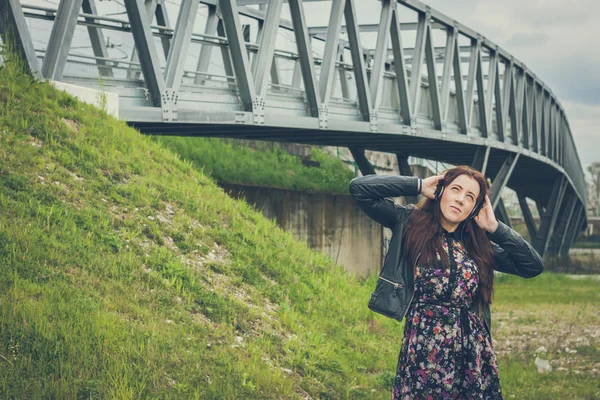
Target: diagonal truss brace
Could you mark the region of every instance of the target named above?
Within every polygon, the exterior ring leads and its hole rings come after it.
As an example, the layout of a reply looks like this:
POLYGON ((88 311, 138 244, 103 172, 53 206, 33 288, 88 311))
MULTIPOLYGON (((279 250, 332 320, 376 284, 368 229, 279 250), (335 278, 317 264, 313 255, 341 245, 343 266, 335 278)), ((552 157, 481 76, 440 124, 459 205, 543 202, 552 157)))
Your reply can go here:
POLYGON ((517 163, 520 155, 521 154, 517 153, 507 157, 504 162, 495 178, 493 183, 490 189, 491 195, 490 202, 495 210, 501 198, 501 193, 504 188, 508 182, 517 163))
POLYGON ((177 105, 179 94, 179 90, 182 81, 185 63, 188 53, 188 49, 190 42, 199 4, 198 0, 183 0, 179 12, 173 36, 172 42, 169 48, 164 76, 166 88, 162 95, 162 111, 163 121, 177 121, 178 117, 177 105))
POLYGON ((28 72, 38 79, 42 77, 42 73, 36 56, 33 44, 19 0, 2 0, 0 3, 0 34, 5 45, 12 41, 14 43, 16 52, 19 56, 28 72))
POLYGON ((161 98, 165 90, 165 82, 161 70, 147 12, 144 5, 141 0, 125 0, 124 2, 131 26, 131 29, 138 54, 143 74, 150 96, 150 100, 153 106, 161 106, 161 98))
POLYGON ((545 211, 541 216, 541 223, 538 232, 537 240, 534 242, 534 246, 540 255, 544 255, 545 254, 551 239, 560 209, 561 204, 566 190, 568 186, 568 180, 562 175, 557 178, 554 184, 551 196, 549 200, 545 211))
POLYGON ((62 0, 59 4, 55 19, 52 28, 42 66, 42 73, 45 78, 58 81, 61 80, 76 27, 79 13, 82 7, 82 0, 62 0))
POLYGON ((351 146, 349 149, 359 169, 363 175, 375 175, 376 172, 372 164, 368 160, 365 155, 365 150, 361 148, 351 146))
MULTIPOLYGON (((396 155, 398 163, 400 175, 403 176, 413 176, 412 171, 408 162, 408 156, 398 153, 396 155)), ((416 204, 418 201, 418 196, 406 196, 405 199, 408 204, 416 204)))
MULTIPOLYGON (((113 70, 105 59, 109 58, 105 40, 101 29, 90 25, 87 27, 94 55, 100 59, 96 59, 100 76, 113 77, 113 70)), ((82 5, 83 13, 91 15, 98 15, 94 0, 83 0, 82 5)), ((85 16, 85 21, 93 25, 96 21, 96 19, 85 16)))
POLYGON ((525 223, 527 227, 531 241, 534 242, 538 236, 538 229, 533 218, 531 211, 528 204, 527 205, 526 197, 518 193, 517 194, 519 203, 525 223))

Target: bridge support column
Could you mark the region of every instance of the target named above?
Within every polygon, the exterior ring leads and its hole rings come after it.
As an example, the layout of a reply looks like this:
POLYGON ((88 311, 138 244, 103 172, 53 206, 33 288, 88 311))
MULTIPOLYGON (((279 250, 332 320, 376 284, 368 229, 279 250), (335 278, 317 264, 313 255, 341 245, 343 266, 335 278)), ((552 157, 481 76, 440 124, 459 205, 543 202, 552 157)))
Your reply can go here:
POLYGON ((568 182, 562 175, 556 179, 553 188, 552 193, 545 211, 544 213, 540 215, 541 219, 539 233, 533 244, 536 249, 541 256, 544 256, 548 247, 557 219, 565 192, 568 185, 568 182))
POLYGON ((496 209, 498 204, 501 199, 501 193, 504 188, 508 182, 517 163, 519 158, 520 154, 508 156, 499 171, 495 178, 493 183, 490 189, 491 194, 490 199, 493 208, 496 209))
POLYGON ((531 243, 533 243, 538 234, 538 230, 530 210, 529 206, 526 201, 526 198, 520 194, 517 193, 518 198, 523 217, 527 227, 529 234, 531 243))
POLYGON ((502 199, 500 199, 497 204, 495 211, 499 220, 501 221, 506 225, 512 228, 512 225, 508 214, 502 199))
POLYGON ((374 168, 370 162, 367 159, 364 153, 364 149, 355 147, 348 147, 352 155, 362 174, 363 175, 375 175, 376 173, 374 168))
POLYGON ((559 250, 560 257, 567 257, 569 250, 578 236, 580 232, 581 222, 584 217, 583 207, 579 203, 575 209, 574 213, 565 237, 566 238, 559 250))
POLYGON ((2 0, 0 3, 0 32, 4 45, 7 46, 14 44, 14 49, 22 61, 28 73, 39 79, 43 77, 40 68, 22 9, 19 0, 2 0))
POLYGON ((472 163, 472 168, 473 168, 481 172, 485 176, 486 171, 490 152, 490 147, 479 147, 476 152, 475 157, 472 163))
MULTIPOLYGON (((408 156, 401 154, 397 153, 396 155, 399 167, 400 175, 405 176, 413 176, 412 171, 408 162, 408 156)), ((406 202, 409 204, 416 204, 418 201, 418 196, 406 196, 406 202)))
POLYGON ((563 206, 560 215, 559 221, 557 226, 554 232, 549 248, 550 254, 555 255, 559 255, 561 249, 564 244, 565 239, 568 228, 574 212, 577 201, 577 196, 572 192, 564 197, 569 199, 565 202, 563 202, 563 206))
POLYGON ((42 66, 42 73, 45 78, 58 81, 61 80, 76 27, 79 13, 82 7, 82 0, 61 0, 55 17, 42 66))

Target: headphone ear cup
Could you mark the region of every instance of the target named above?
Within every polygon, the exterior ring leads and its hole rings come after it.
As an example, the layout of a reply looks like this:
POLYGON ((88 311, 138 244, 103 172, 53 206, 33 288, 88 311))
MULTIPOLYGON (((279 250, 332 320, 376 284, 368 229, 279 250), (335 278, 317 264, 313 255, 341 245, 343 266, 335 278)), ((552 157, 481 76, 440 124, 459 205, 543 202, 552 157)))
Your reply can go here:
POLYGON ((479 202, 472 211, 468 218, 468 219, 472 219, 476 217, 484 204, 485 198, 480 202, 479 202))
POLYGON ((436 190, 434 195, 436 200, 440 200, 442 196, 444 189, 444 187, 442 183, 438 183, 436 190))

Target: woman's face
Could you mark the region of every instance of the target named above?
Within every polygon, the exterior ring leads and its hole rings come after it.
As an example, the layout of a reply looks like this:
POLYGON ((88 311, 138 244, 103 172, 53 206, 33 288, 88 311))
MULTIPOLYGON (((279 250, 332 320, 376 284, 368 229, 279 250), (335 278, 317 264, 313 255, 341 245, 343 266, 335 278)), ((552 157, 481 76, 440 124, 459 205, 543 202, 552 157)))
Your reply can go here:
POLYGON ((444 190, 440 203, 443 222, 450 227, 455 227, 469 216, 476 204, 477 198, 480 192, 480 187, 477 181, 473 178, 465 174, 463 174, 454 179, 444 190))

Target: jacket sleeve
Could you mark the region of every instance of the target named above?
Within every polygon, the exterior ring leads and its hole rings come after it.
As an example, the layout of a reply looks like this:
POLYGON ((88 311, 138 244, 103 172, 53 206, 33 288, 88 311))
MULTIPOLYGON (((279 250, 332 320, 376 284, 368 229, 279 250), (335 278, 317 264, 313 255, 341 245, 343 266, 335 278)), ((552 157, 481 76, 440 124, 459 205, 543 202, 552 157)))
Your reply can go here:
POLYGON ((390 175, 368 175, 354 178, 350 183, 349 191, 360 207, 370 218, 386 227, 391 228, 400 220, 408 215, 409 211, 408 207, 394 204, 390 197, 411 196, 418 196, 418 177, 413 177, 390 175))
POLYGON ((543 260, 534 248, 519 234, 500 221, 497 230, 493 233, 487 235, 491 242, 497 264, 495 269, 501 272, 520 276, 526 278, 532 278, 542 273, 543 269, 543 260))

